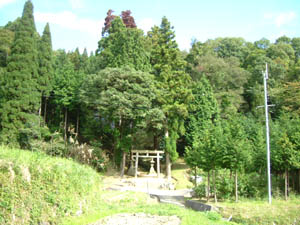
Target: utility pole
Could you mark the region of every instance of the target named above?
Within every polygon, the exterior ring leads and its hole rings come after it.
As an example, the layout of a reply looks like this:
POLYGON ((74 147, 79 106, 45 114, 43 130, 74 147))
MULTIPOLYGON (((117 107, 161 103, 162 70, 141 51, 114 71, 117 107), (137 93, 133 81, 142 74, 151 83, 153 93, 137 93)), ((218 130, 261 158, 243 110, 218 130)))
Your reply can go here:
POLYGON ((264 78, 264 88, 265 106, 265 111, 266 129, 266 138, 267 156, 267 164, 268 182, 268 196, 269 204, 273 203, 272 202, 271 189, 271 177, 270 158, 270 147, 269 132, 269 128, 268 109, 268 99, 267 88, 268 70, 268 66, 266 63, 266 69, 264 73, 263 72, 264 78))

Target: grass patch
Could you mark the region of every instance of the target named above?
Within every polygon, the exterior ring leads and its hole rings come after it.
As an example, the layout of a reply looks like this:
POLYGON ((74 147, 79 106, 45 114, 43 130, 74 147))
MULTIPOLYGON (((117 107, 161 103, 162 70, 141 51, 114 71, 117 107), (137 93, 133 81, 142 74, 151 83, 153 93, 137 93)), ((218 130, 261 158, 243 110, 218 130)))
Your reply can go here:
POLYGON ((175 189, 186 189, 193 188, 193 184, 194 183, 190 182, 188 172, 189 168, 184 161, 184 159, 183 158, 179 158, 173 163, 172 168, 172 177, 176 180, 175 189))
POLYGON ((232 216, 233 221, 244 224, 261 224, 259 225, 268 224, 300 224, 300 198, 296 198, 286 201, 277 199, 273 199, 271 206, 267 201, 268 200, 263 201, 249 200, 244 200, 237 203, 231 202, 227 202, 217 203, 216 205, 220 207, 220 211, 223 216, 226 217, 232 216))
POLYGON ((2 146, 0 149, 0 224, 40 224, 46 222, 57 224, 61 223, 63 217, 70 215, 75 215, 83 211, 87 210, 94 200, 96 191, 101 183, 101 177, 92 169, 74 162, 66 159, 50 157, 40 152, 32 152, 15 149, 10 149, 2 146))
POLYGON ((213 212, 204 213, 182 208, 181 207, 169 204, 163 204, 155 202, 151 199, 145 194, 141 193, 126 192, 106 191, 101 192, 101 200, 95 208, 89 213, 80 217, 69 218, 62 224, 67 225, 80 225, 87 224, 95 222, 100 219, 105 217, 120 213, 137 213, 141 212, 149 214, 164 216, 171 216, 175 215, 179 217, 182 225, 195 225, 199 224, 208 225, 219 224, 217 225, 228 224, 235 224, 229 222, 223 221, 220 214, 213 212))

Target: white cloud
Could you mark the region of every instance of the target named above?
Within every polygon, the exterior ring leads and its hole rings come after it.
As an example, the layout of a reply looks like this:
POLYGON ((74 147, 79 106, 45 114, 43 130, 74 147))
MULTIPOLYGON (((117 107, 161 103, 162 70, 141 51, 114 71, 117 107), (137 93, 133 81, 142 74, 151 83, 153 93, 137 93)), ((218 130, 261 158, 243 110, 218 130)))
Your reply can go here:
POLYGON ((84 3, 83 0, 69 0, 69 4, 70 3, 72 8, 75 9, 79 9, 84 7, 84 3))
POLYGON ((154 20, 150 18, 145 18, 143 19, 137 23, 137 27, 141 29, 146 33, 151 30, 151 29, 155 24, 154 20))
POLYGON ((0 0, 0 8, 1 8, 6 5, 12 3, 16 1, 17 0, 0 0))
POLYGON ((86 32, 92 35, 96 35, 99 37, 102 30, 102 29, 104 22, 103 20, 97 20, 82 18, 80 18, 75 14, 69 11, 62 11, 64 12, 54 13, 48 13, 36 12, 34 16, 36 21, 45 23, 48 22, 52 24, 58 25, 64 28, 75 30, 83 32, 86 32))
POLYGON ((272 20, 272 24, 273 22, 277 27, 281 27, 283 25, 289 24, 291 22, 297 17, 296 13, 291 11, 292 12, 285 12, 277 14, 268 13, 264 14, 264 18, 270 20, 272 20))
POLYGON ((275 24, 279 27, 283 25, 287 24, 294 20, 296 18, 296 14, 293 12, 289 12, 287 13, 280 13, 275 19, 275 24))

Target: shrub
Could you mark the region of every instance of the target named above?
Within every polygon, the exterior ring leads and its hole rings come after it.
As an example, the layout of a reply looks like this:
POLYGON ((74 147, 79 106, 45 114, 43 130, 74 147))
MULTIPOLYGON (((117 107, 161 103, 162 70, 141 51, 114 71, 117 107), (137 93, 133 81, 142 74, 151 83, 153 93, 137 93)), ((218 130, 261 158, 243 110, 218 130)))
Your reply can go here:
POLYGON ((31 146, 30 150, 35 151, 41 151, 51 156, 68 157, 69 157, 69 151, 67 146, 66 146, 61 134, 62 133, 57 132, 51 133, 49 132, 48 128, 43 128, 43 135, 46 135, 38 139, 36 139, 31 142, 31 146))
POLYGON ((206 197, 206 187, 205 183, 200 183, 202 184, 197 185, 194 189, 195 192, 197 197, 201 198, 206 197))
MULTIPOLYGON (((238 192, 240 197, 251 198, 264 198, 267 194, 266 177, 260 175, 256 173, 239 173, 238 182, 238 192)), ((216 178, 216 185, 217 197, 223 199, 229 199, 234 197, 234 174, 230 178, 229 170, 221 169, 223 170, 218 170, 216 178)), ((201 198, 206 196, 206 188, 207 181, 204 181, 194 189, 197 196, 201 198)), ((211 179, 211 191, 213 191, 213 182, 211 179)), ((207 174, 201 174, 204 176, 207 174)))
POLYGON ((101 171, 105 170, 109 160, 105 153, 101 148, 97 147, 90 146, 86 144, 74 144, 74 145, 70 147, 70 156, 79 162, 83 164, 89 165, 94 167, 97 171, 101 171))
POLYGON ((233 195, 234 189, 234 182, 232 178, 231 180, 229 176, 226 176, 225 170, 218 172, 217 181, 216 179, 216 184, 217 196, 220 198, 225 199, 229 199, 233 195))

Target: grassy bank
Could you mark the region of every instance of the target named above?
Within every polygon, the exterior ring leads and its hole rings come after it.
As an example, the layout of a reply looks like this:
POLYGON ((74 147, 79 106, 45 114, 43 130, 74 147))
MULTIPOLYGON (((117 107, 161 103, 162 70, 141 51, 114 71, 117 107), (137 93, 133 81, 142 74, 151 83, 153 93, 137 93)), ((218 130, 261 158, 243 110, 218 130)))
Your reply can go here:
POLYGON ((100 176, 92 169, 88 167, 80 165, 70 160, 50 157, 40 152, 32 152, 6 148, 2 146, 0 149, 0 224, 37 224, 45 222, 50 222, 54 224, 61 223, 63 217, 70 215, 74 215, 79 214, 87 209, 93 202, 101 181, 100 176))
POLYGON ((182 221, 182 225, 207 224, 232 224, 221 220, 221 216, 216 213, 201 213, 168 204, 160 204, 150 199, 146 194, 129 192, 104 191, 101 187, 101 176, 92 169, 67 159, 50 157, 40 152, 32 152, 15 149, 10 149, 2 146, 0 149, 0 224, 41 224, 45 223, 56 224, 87 224, 98 220, 106 216, 124 212, 130 213, 141 212, 159 215, 177 215, 182 221))
POLYGON ((220 208, 221 214, 225 217, 232 216, 233 221, 243 224, 255 225, 282 224, 290 225, 295 224, 300 224, 300 198, 295 198, 287 201, 278 199, 273 199, 271 206, 267 200, 263 201, 251 200, 243 200, 238 203, 232 202, 224 202, 215 204, 220 208))
POLYGON ((173 163, 172 168, 172 177, 176 180, 175 187, 177 189, 184 189, 193 188, 193 183, 189 180, 189 176, 188 171, 190 170, 189 168, 184 161, 184 159, 183 158, 179 158, 173 163))

